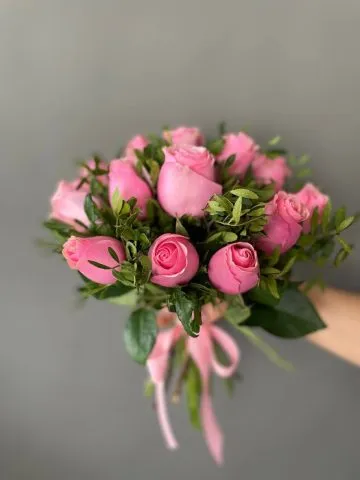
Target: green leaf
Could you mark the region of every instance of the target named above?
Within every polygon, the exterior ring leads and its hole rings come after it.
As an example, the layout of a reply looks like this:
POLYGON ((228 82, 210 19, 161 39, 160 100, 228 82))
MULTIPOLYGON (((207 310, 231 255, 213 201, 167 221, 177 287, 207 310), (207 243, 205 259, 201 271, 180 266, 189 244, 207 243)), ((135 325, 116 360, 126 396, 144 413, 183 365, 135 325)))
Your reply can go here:
POLYGON ((209 143, 207 146, 208 150, 214 155, 217 155, 221 153, 224 147, 225 142, 223 139, 219 139, 209 143))
POLYGON ((219 205, 225 209, 228 213, 231 213, 233 208, 233 204, 229 199, 224 196, 216 195, 214 195, 213 200, 217 201, 219 205))
POLYGON ((329 199, 327 204, 326 205, 322 215, 322 229, 323 233, 326 233, 329 225, 330 221, 332 206, 330 199, 329 199))
POLYGON ((220 204, 216 201, 210 200, 208 203, 208 208, 210 212, 210 213, 214 212, 216 213, 220 212, 225 212, 225 208, 219 205, 220 204))
POLYGON ((340 223, 337 227, 337 232, 339 233, 343 231, 351 226, 355 220, 355 217, 353 216, 349 216, 340 222, 340 223))
POLYGON ((254 209, 249 211, 248 215, 251 217, 259 217, 264 215, 265 213, 265 208, 264 206, 260 206, 254 209))
POLYGON ((319 213, 318 208, 315 208, 312 214, 311 221, 311 233, 313 236, 316 232, 319 224, 319 213))
POLYGON ((236 201, 233 208, 232 213, 232 218, 237 225, 240 221, 242 208, 242 197, 238 197, 236 201))
POLYGON ((297 260, 297 256, 296 254, 289 258, 279 275, 279 276, 283 276, 289 272, 290 272, 297 260))
POLYGON ((120 296, 115 296, 108 299, 111 304, 118 305, 122 305, 135 306, 137 302, 137 293, 135 289, 133 289, 120 296))
POLYGON ((152 184, 155 185, 157 182, 160 170, 160 166, 159 165, 156 161, 152 160, 151 162, 150 160, 150 176, 152 184))
POLYGON ((113 268, 114 267, 110 267, 96 261, 90 260, 88 260, 88 264, 89 263, 94 266, 100 269, 108 270, 112 270, 113 268))
POLYGON ((303 168, 297 172, 297 177, 299 178, 303 178, 307 177, 311 175, 312 171, 310 168, 303 168))
POLYGON ((257 304, 253 306, 251 316, 246 323, 247 326, 259 326, 275 336, 286 338, 299 338, 321 329, 325 328, 325 325, 312 305, 304 293, 300 292, 297 288, 291 285, 282 295, 278 304, 274 306, 268 306, 257 304))
POLYGON ((335 218, 335 226, 337 230, 344 219, 345 221, 346 215, 346 211, 345 207, 341 207, 336 211, 335 218))
POLYGON ((112 209, 115 215, 118 215, 120 212, 123 206, 123 201, 121 198, 118 188, 116 188, 112 196, 111 201, 112 209))
POLYGON ((268 145, 273 146, 277 145, 281 140, 281 137, 279 136, 275 136, 275 137, 270 140, 269 139, 268 145))
POLYGON ((258 303, 270 306, 274 306, 278 304, 279 303, 279 299, 275 298, 267 289, 264 289, 260 287, 255 287, 247 293, 247 297, 252 301, 258 303))
POLYGON ((177 234, 182 235, 188 237, 189 237, 189 234, 179 218, 176 219, 176 224, 175 229, 177 234))
POLYGON ((315 241, 315 237, 312 235, 302 235, 298 241, 297 244, 302 247, 306 247, 305 248, 309 246, 315 241))
POLYGON ((234 154, 230 156, 226 159, 226 160, 224 164, 225 169, 226 168, 230 168, 232 166, 236 159, 236 155, 234 154))
POLYGON ((298 166, 302 166, 310 162, 310 156, 306 154, 305 154, 301 156, 296 160, 296 162, 298 166))
POLYGON ((155 343, 157 331, 155 310, 140 308, 132 312, 125 326, 124 335, 125 346, 127 351, 134 360, 139 363, 144 364, 155 343))
POLYGON ((120 261, 118 256, 114 249, 112 247, 108 247, 108 251, 110 255, 116 262, 120 263, 120 261))
POLYGON ((351 246, 353 245, 348 244, 344 239, 337 235, 336 237, 338 241, 342 247, 347 253, 351 253, 353 247, 351 246))
POLYGON ((97 206, 93 200, 91 194, 87 194, 85 198, 84 205, 84 209, 86 214, 88 218, 91 223, 95 223, 96 221, 99 217, 99 211, 97 206))
POLYGON ((271 277, 267 277, 266 279, 266 283, 269 291, 273 296, 274 298, 279 299, 280 297, 277 286, 277 282, 276 282, 275 278, 271 277))
POLYGON ((337 267, 341 265, 340 264, 344 262, 349 255, 349 254, 350 253, 343 249, 341 249, 337 254, 334 261, 334 265, 337 267))
POLYGON ((281 271, 279 269, 272 267, 266 267, 261 270, 261 274, 266 275, 276 275, 280 274, 281 271))
POLYGON ((291 363, 284 359, 268 344, 259 336, 254 333, 253 329, 242 325, 237 328, 253 345, 260 349, 265 356, 272 362, 279 367, 287 371, 292 371, 295 369, 291 363))
POLYGON ((237 189, 231 190, 231 193, 236 196, 250 199, 255 200, 259 199, 259 195, 253 191, 243 188, 239 188, 237 189))
POLYGON ((272 253, 268 258, 268 264, 269 266, 273 266, 277 264, 279 260, 281 251, 280 246, 276 247, 272 253))
POLYGON ((230 323, 235 326, 236 326, 246 321, 250 316, 251 312, 250 313, 250 308, 248 307, 244 304, 242 307, 241 305, 235 306, 230 306, 227 310, 224 315, 224 318, 230 323))
POLYGON ((202 388, 201 385, 201 378, 198 370, 195 364, 192 361, 189 365, 186 377, 186 392, 187 404, 190 421, 193 427, 197 429, 201 429, 200 405, 201 393, 202 388))
POLYGON ((189 336, 196 337, 200 331, 193 324, 192 316, 196 305, 195 304, 193 298, 189 297, 181 289, 176 289, 173 294, 172 300, 177 314, 186 332, 189 336))
POLYGON ((132 242, 128 241, 127 241, 125 246, 126 256, 129 261, 131 261, 135 259, 137 254, 137 249, 135 245, 132 242))
POLYGON ((205 244, 216 243, 217 241, 221 241, 221 239, 223 239, 224 232, 217 232, 212 234, 206 239, 205 244))
POLYGON ((236 233, 232 232, 222 232, 222 237, 223 241, 227 243, 231 243, 236 241, 238 237, 236 233))

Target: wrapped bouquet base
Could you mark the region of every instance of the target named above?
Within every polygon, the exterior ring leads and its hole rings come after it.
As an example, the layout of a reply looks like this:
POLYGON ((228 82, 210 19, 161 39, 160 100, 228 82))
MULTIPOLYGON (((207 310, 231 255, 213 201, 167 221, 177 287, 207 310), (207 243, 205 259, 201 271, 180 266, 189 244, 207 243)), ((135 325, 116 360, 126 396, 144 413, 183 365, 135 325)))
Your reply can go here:
POLYGON ((337 267, 349 256, 353 247, 342 235, 357 218, 356 214, 348 216, 344 207, 333 210, 329 197, 305 179, 310 173, 307 154, 296 158, 280 146, 281 137, 275 137, 262 147, 245 132, 226 133, 223 124, 218 137, 207 141, 198 128, 182 127, 173 130, 165 129, 161 135, 135 136, 118 156, 109 162, 97 155, 81 163, 77 178, 71 181, 61 181, 51 199, 50 218, 44 223, 55 237, 54 251, 61 254, 70 268, 78 272, 82 283, 78 292, 85 298, 92 297, 121 305, 131 304, 134 308, 124 328, 124 340, 127 351, 135 361, 146 366, 150 377, 146 384, 146 394, 154 396, 160 426, 167 446, 173 449, 178 445, 167 413, 167 394, 171 385, 175 383, 172 400, 178 401, 184 387, 191 424, 202 430, 211 455, 219 465, 223 460, 223 436, 212 406, 211 375, 222 377, 230 389, 236 376, 240 355, 239 349, 231 334, 214 323, 222 316, 279 366, 290 368, 255 332, 259 327, 281 338, 298 338, 326 327, 291 275, 297 262, 310 261, 321 267, 331 261, 337 267))

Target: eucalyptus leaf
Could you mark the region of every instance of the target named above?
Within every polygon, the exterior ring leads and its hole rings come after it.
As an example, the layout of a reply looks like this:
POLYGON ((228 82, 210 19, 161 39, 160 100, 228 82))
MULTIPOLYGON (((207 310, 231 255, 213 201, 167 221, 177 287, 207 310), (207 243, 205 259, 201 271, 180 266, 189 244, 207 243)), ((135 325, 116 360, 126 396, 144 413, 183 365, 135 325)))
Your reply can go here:
POLYGON ((240 222, 242 206, 242 197, 238 197, 236 201, 233 208, 232 213, 232 217, 236 225, 237 224, 240 222))
POLYGON ((84 205, 84 209, 86 214, 88 218, 91 223, 95 223, 96 221, 99 217, 99 211, 97 206, 93 200, 91 194, 87 194, 85 198, 84 205))
POLYGON ((113 248, 112 247, 108 247, 108 251, 110 255, 116 262, 120 263, 120 260, 117 254, 113 248))
POLYGON ((337 232, 341 232, 348 228, 352 225, 355 220, 355 217, 353 216, 349 216, 340 222, 340 223, 337 227, 337 232))
POLYGON ((236 196, 250 199, 255 200, 259 199, 259 197, 257 193, 248 189, 243 188, 239 188, 237 189, 231 190, 231 193, 236 196))

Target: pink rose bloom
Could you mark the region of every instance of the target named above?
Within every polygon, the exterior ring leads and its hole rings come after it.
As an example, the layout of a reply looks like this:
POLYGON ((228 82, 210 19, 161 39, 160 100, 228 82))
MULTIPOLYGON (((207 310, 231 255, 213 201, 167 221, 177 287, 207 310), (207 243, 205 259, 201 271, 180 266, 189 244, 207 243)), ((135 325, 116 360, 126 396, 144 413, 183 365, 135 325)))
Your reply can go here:
POLYGON ((257 155, 252 164, 252 169, 257 183, 262 184, 266 184, 275 183, 277 191, 281 190, 285 182, 286 177, 291 176, 291 171, 287 165, 285 157, 277 157, 273 159, 269 158, 265 155, 257 155))
POLYGON ((279 247, 282 254, 295 245, 301 234, 302 230, 302 222, 306 221, 309 217, 309 212, 305 205, 298 201, 293 195, 280 190, 274 197, 265 207, 265 212, 268 216, 268 222, 264 228, 265 236, 260 237, 256 244, 257 248, 269 254, 271 254, 275 248, 279 247))
POLYGON ((222 186, 214 181, 215 175, 214 158, 205 147, 187 146, 172 146, 164 148, 165 160, 160 172, 157 189, 158 197, 159 202, 166 212, 175 217, 180 217, 186 214, 196 217, 200 217, 204 215, 204 210, 209 200, 213 195, 222 193, 222 186))
POLYGON ((208 268, 208 275, 211 283, 219 290, 224 293, 234 295, 246 292, 256 286, 259 280, 259 267, 257 253, 251 244, 244 242, 238 242, 225 246, 219 250, 211 257, 208 268))
POLYGON ((111 204, 113 195, 116 189, 118 190, 121 198, 128 201, 131 197, 135 197, 137 200, 137 205, 140 209, 140 218, 144 218, 146 215, 146 206, 149 199, 152 198, 152 192, 147 182, 138 175, 133 165, 133 162, 131 158, 125 158, 121 159, 115 159, 110 162, 109 177, 109 199, 111 204))
POLYGON ((249 136, 242 132, 237 134, 233 133, 226 134, 223 138, 225 142, 222 152, 217 157, 218 162, 225 162, 230 156, 235 155, 236 157, 234 162, 229 170, 230 173, 241 176, 245 174, 246 171, 255 157, 258 147, 254 140, 249 136))
MULTIPOLYGON (((97 176, 97 178, 103 185, 108 185, 108 176, 109 175, 106 174, 99 176, 97 176)), ((79 173, 81 178, 86 177, 88 176, 89 172, 85 167, 81 167, 79 173)), ((96 164, 94 159, 89 159, 86 163, 92 170, 95 169, 96 164)), ((99 168, 103 170, 108 170, 108 166, 106 162, 104 161, 100 161, 99 164, 99 168)))
POLYGON ((89 263, 89 259, 109 267, 114 268, 125 260, 125 254, 123 246, 120 241, 110 237, 102 236, 83 238, 72 236, 64 243, 62 253, 68 264, 71 269, 77 270, 87 278, 92 281, 101 284, 112 284, 116 282, 115 278, 112 274, 112 270, 99 268, 89 263), (119 262, 112 258, 109 252, 109 248, 112 248, 118 256, 119 262))
POLYGON ((295 194, 295 198, 306 206, 309 211, 310 217, 303 223, 303 229, 304 233, 309 233, 311 228, 311 217, 316 207, 319 213, 319 223, 321 220, 322 214, 325 208, 329 201, 329 197, 321 193, 319 189, 311 183, 307 183, 300 191, 295 194))
POLYGON ((189 127, 181 126, 177 128, 172 130, 165 130, 163 133, 163 138, 171 144, 181 145, 185 145, 200 146, 205 144, 205 140, 203 135, 197 127, 189 127))
POLYGON ((50 218, 57 220, 69 225, 78 231, 82 231, 86 230, 74 220, 80 220, 87 228, 90 224, 89 220, 84 210, 84 203, 86 195, 89 193, 89 189, 87 185, 83 185, 80 189, 77 189, 80 179, 71 182, 63 181, 59 181, 57 188, 50 201, 51 205, 51 209, 50 218))
POLYGON ((145 136, 141 135, 136 135, 130 140, 126 146, 125 151, 125 156, 131 156, 135 155, 134 150, 136 150, 143 151, 145 148, 149 143, 148 139, 145 136))
POLYGON ((181 235, 168 233, 164 234, 157 238, 150 248, 149 253, 152 265, 152 274, 151 281, 156 284, 166 287, 174 287, 178 285, 182 285, 187 283, 193 278, 197 271, 199 266, 199 257, 195 248, 187 238, 181 235))

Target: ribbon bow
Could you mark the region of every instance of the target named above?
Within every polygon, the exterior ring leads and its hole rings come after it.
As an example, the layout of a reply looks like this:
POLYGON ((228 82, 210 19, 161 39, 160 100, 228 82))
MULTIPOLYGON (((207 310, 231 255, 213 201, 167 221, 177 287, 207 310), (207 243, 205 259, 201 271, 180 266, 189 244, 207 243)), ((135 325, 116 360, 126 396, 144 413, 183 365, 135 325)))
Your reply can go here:
POLYGON ((209 386, 209 379, 212 370, 223 379, 234 375, 240 359, 240 351, 236 343, 231 336, 222 329, 210 323, 203 322, 199 336, 195 338, 187 337, 180 322, 170 329, 159 333, 154 347, 147 361, 147 366, 152 380, 155 386, 156 407, 159 423, 168 449, 176 449, 178 445, 169 420, 166 402, 165 382, 170 352, 175 343, 182 337, 186 336, 186 348, 199 370, 202 383, 202 389, 200 410, 202 426, 204 437, 209 450, 217 465, 223 464, 223 434, 219 426, 213 409, 209 386), (230 363, 227 367, 217 362, 213 344, 214 339, 229 357, 230 363))

